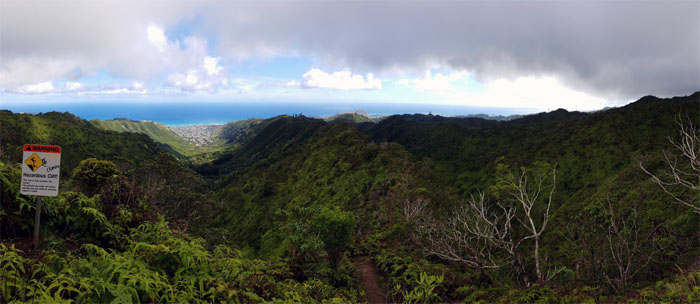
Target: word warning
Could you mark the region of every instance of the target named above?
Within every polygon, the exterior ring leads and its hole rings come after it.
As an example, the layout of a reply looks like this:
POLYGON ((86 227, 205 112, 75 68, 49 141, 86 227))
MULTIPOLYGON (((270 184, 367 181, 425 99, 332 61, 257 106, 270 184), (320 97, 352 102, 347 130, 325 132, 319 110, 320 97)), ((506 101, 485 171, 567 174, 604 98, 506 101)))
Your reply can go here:
POLYGON ((49 196, 58 196, 58 191, 59 183, 61 150, 60 146, 54 146, 26 144, 24 146, 22 170, 21 189, 20 193, 26 195, 49 196))

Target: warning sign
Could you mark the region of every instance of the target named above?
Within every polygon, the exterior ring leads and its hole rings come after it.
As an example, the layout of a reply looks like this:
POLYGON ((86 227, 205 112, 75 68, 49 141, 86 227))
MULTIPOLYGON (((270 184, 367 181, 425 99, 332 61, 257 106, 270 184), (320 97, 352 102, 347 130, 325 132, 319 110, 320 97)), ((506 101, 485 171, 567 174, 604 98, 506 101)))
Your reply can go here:
POLYGON ((57 146, 36 145, 26 144, 24 147, 22 171, 21 189, 20 193, 26 195, 49 196, 57 196, 59 184, 61 148, 57 146))
POLYGON ((43 164, 43 162, 36 153, 35 153, 25 160, 25 164, 34 172, 36 172, 43 164))

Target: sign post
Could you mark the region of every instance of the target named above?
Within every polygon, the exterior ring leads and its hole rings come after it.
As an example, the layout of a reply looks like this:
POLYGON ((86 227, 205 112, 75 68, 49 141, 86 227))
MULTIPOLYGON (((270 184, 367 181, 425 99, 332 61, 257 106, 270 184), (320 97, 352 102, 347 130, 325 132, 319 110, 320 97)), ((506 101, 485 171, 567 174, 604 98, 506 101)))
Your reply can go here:
POLYGON ((39 240, 39 235, 40 219, 42 204, 41 200, 42 196, 38 196, 37 195, 36 200, 35 221, 33 237, 33 246, 34 250, 38 250, 39 240))
POLYGON ((57 196, 59 184, 61 150, 60 146, 56 146, 25 144, 23 151, 22 177, 21 182, 20 193, 24 195, 33 195, 37 196, 34 231, 34 250, 38 249, 39 241, 39 237, 40 217, 42 205, 41 196, 57 196))

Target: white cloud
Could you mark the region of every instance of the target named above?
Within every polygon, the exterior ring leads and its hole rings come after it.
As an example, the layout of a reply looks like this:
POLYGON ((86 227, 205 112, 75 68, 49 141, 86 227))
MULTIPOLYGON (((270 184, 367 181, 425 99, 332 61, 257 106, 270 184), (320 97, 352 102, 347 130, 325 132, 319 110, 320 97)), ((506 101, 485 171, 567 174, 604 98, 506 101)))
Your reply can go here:
POLYGON ((139 81, 134 81, 129 84, 115 83, 106 84, 102 84, 91 87, 86 87, 82 90, 77 93, 79 96, 86 95, 142 95, 150 93, 154 93, 146 89, 144 83, 139 81))
POLYGON ((485 83, 483 88, 476 92, 456 92, 445 97, 453 103, 490 107, 527 108, 541 110, 553 110, 563 108, 572 111, 576 110, 581 111, 597 110, 606 106, 629 101, 610 101, 569 88, 556 78, 550 76, 544 77, 520 77, 513 80, 505 79, 498 79, 485 83))
POLYGON ((146 85, 142 82, 138 81, 133 81, 132 84, 131 88, 135 90, 143 90, 145 86, 146 85))
POLYGON ((68 81, 65 84, 65 89, 69 91, 76 91, 81 89, 85 86, 80 82, 76 82, 68 81))
POLYGON ((371 73, 366 74, 366 79, 361 75, 357 74, 353 74, 348 70, 339 71, 329 74, 319 69, 313 68, 306 72, 303 76, 302 86, 306 88, 325 88, 341 90, 373 90, 382 88, 382 83, 380 79, 375 79, 373 74, 371 73))
POLYGON ((186 76, 185 81, 186 85, 195 85, 197 84, 199 79, 198 78, 195 71, 189 71, 186 76))
POLYGON ((160 51, 164 51, 164 49, 167 43, 166 37, 165 37, 163 29, 158 27, 154 25, 149 25, 147 28, 147 37, 149 41, 157 47, 160 51))
MULTIPOLYGON (((205 90, 212 92, 222 86, 226 87, 225 68, 220 64, 221 58, 209 55, 208 40, 196 35, 188 36, 180 40, 172 40, 168 38, 163 27, 152 23, 140 23, 136 22, 117 32, 106 31, 120 41, 120 45, 112 45, 114 53, 102 52, 93 56, 82 51, 58 52, 49 56, 37 55, 39 51, 27 50, 28 55, 16 53, 8 56, 12 52, 0 53, 0 87, 8 92, 20 92, 35 93, 39 92, 35 84, 50 80, 54 82, 64 79, 70 79, 64 87, 52 89, 54 93, 64 93, 81 90, 90 90, 83 87, 78 87, 82 76, 94 74, 100 70, 107 71, 109 78, 139 79, 141 86, 135 85, 125 90, 140 92, 143 88, 142 79, 152 82, 164 76, 169 80, 163 84, 177 86, 183 91, 205 90), (182 86, 175 85, 176 81, 169 81, 178 77, 183 74, 182 86)), ((98 40, 96 36, 77 43, 85 43, 98 40)), ((97 90, 92 92, 102 91, 119 92, 120 89, 97 90)), ((109 45, 112 41, 107 39, 104 44, 109 45)), ((77 27, 71 30, 81 32, 77 27)), ((1 39, 5 40, 5 31, 1 39)))
POLYGON ((427 70, 424 78, 404 79, 397 81, 397 84, 403 85, 407 87, 413 88, 417 91, 421 92, 442 93, 446 93, 453 92, 455 89, 452 83, 459 80, 463 80, 466 74, 465 72, 457 72, 446 75, 437 72, 433 78, 431 71, 427 70))
POLYGON ((195 91, 201 91, 216 92, 221 87, 228 87, 228 81, 222 73, 223 67, 218 65, 218 59, 212 57, 206 56, 202 65, 197 68, 188 70, 187 72, 177 72, 171 73, 168 77, 166 84, 172 86, 179 88, 184 91, 194 92, 195 91))
POLYGON ((203 66, 207 73, 207 75, 216 75, 220 73, 223 69, 224 68, 220 66, 219 67, 218 62, 221 58, 215 58, 208 56, 204 57, 204 62, 203 66))
POLYGON ((183 40, 182 47, 178 41, 169 41, 166 36, 161 35, 163 32, 157 28, 152 30, 150 26, 148 32, 149 40, 153 40, 157 42, 156 46, 162 46, 160 59, 164 65, 169 65, 171 71, 168 75, 165 85, 176 87, 183 91, 191 92, 200 91, 216 92, 221 87, 226 87, 229 81, 225 78, 224 67, 219 64, 220 57, 213 57, 208 54, 208 45, 207 40, 194 36, 187 37, 183 40), (156 38, 151 39, 151 35, 156 38))
POLYGON ((74 94, 78 96, 89 95, 106 95, 129 94, 144 94, 148 93, 143 82, 135 81, 128 85, 117 83, 100 84, 92 86, 87 86, 83 83, 76 81, 66 81, 62 87, 56 87, 52 81, 47 81, 34 84, 21 86, 13 90, 9 90, 9 92, 27 94, 74 94))
POLYGON ((35 84, 39 82, 44 82, 48 80, 56 80, 71 73, 77 62, 70 59, 44 58, 38 57, 27 57, 8 59, 0 53, 0 86, 11 89, 17 89, 21 86, 35 84))
POLYGON ((583 111, 595 110, 618 103, 628 102, 628 100, 608 100, 573 89, 554 76, 527 76, 511 78, 502 78, 478 81, 473 74, 462 71, 449 71, 445 73, 432 73, 429 69, 422 78, 404 78, 396 81, 396 84, 426 94, 436 101, 445 103, 489 107, 500 107, 543 110, 554 110, 560 108, 583 111))
POLYGON ((287 82, 286 81, 285 86, 290 87, 294 87, 300 85, 300 83, 295 80, 291 80, 287 82))
POLYGON ((34 94, 40 94, 53 92, 55 88, 54 87, 52 81, 47 81, 43 82, 41 82, 34 84, 21 86, 16 90, 21 93, 34 94))
POLYGON ((122 88, 120 89, 115 89, 103 90, 91 91, 87 92, 87 94, 92 95, 115 95, 120 94, 118 95, 126 94, 130 94, 141 93, 137 91, 133 91, 126 88, 122 88))

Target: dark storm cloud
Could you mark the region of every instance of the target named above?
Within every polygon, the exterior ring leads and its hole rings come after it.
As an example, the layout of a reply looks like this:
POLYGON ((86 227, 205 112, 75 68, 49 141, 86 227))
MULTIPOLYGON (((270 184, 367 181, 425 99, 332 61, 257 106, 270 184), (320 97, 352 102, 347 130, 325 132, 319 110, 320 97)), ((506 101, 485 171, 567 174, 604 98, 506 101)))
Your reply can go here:
POLYGON ((436 63, 476 72, 477 77, 485 79, 526 75, 555 75, 573 88, 613 98, 631 98, 646 94, 670 95, 685 94, 700 89, 700 3, 696 1, 596 2, 549 1, 543 2, 447 2, 431 3, 410 2, 280 3, 276 2, 259 5, 244 5, 212 13, 219 17, 209 20, 214 27, 231 29, 221 33, 220 47, 223 51, 254 53, 250 47, 262 50, 283 52, 292 49, 303 55, 310 54, 331 62, 371 71, 390 68, 406 68, 425 69, 436 63), (220 16, 235 12, 234 18, 227 19, 220 16))

